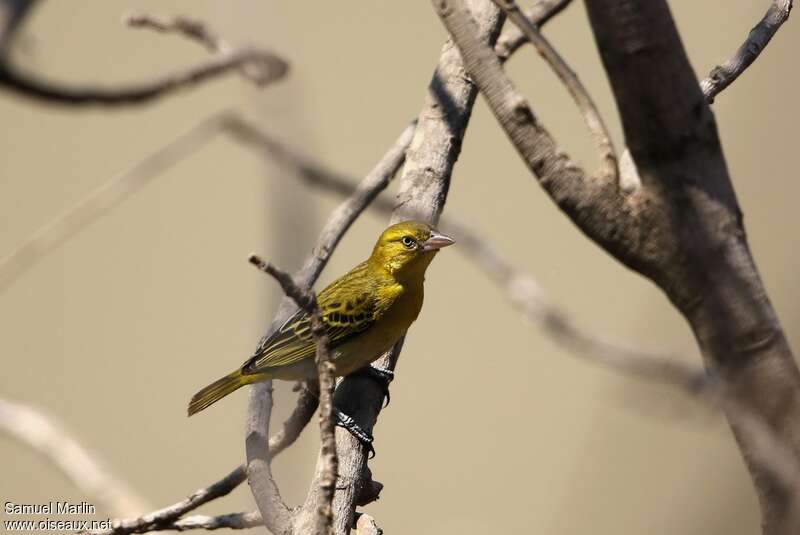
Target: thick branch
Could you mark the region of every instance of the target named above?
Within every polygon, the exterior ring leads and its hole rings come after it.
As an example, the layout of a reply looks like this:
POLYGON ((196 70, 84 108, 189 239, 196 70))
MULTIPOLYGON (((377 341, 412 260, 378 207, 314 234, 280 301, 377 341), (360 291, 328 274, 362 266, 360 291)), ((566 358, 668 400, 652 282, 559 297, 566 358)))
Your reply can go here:
POLYGON ((582 115, 597 149, 601 166, 601 172, 612 180, 617 180, 617 156, 609 133, 597 108, 588 92, 576 74, 557 51, 541 33, 535 24, 523 14, 516 2, 512 0, 492 0, 505 11, 508 17, 521 31, 551 67, 565 86, 578 107, 582 115))
POLYGON ((726 62, 713 68, 708 77, 701 82, 701 89, 708 102, 712 103, 717 95, 740 76, 760 55, 781 26, 788 18, 793 5, 793 0, 773 0, 765 15, 751 31, 745 41, 731 58, 726 62))

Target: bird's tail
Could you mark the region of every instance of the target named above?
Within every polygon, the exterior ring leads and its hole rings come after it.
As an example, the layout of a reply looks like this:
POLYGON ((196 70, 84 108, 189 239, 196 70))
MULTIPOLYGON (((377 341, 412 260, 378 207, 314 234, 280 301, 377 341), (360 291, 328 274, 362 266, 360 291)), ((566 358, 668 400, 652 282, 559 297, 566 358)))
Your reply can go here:
POLYGON ((230 374, 210 384, 199 391, 191 398, 188 408, 188 415, 190 416, 202 410, 243 386, 258 380, 257 376, 242 374, 240 370, 236 370, 230 374))

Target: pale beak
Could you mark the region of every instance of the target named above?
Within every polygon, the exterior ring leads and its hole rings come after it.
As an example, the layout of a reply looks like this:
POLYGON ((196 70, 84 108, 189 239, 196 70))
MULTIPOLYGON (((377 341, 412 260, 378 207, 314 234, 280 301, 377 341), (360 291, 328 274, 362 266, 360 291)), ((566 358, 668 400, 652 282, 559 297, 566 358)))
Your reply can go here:
POLYGON ((432 230, 428 239, 422 243, 422 251, 435 251, 451 245, 455 243, 454 239, 448 236, 432 230))

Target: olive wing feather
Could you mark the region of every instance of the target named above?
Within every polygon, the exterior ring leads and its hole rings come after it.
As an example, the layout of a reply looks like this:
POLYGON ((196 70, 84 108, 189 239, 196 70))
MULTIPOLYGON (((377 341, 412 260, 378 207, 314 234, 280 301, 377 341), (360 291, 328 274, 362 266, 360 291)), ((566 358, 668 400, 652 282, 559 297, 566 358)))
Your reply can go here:
MULTIPOLYGON (((335 348, 368 329, 375 322, 377 309, 375 295, 354 277, 345 276, 327 287, 318 297, 318 303, 331 348, 335 348)), ((262 342, 254 355, 242 367, 242 373, 257 373, 267 368, 290 365, 315 355, 316 347, 311 333, 310 318, 304 311, 298 311, 288 319, 268 338, 262 342)))

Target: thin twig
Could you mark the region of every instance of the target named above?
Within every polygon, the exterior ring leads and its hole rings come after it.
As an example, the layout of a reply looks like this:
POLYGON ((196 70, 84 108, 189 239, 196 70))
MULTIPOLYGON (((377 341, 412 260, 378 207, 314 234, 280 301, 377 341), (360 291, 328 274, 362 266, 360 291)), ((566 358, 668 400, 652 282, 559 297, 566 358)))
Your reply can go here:
POLYGON ((608 130, 591 96, 576 74, 569 66, 559 53, 541 33, 537 27, 520 9, 515 0, 493 0, 495 4, 502 8, 506 13, 509 19, 517 26, 557 75, 567 89, 578 107, 596 146, 601 164, 601 171, 608 177, 616 181, 618 177, 618 159, 608 130))
POLYGON ((759 56, 782 25, 788 18, 793 5, 793 0, 773 0, 765 15, 749 33, 745 41, 728 61, 721 65, 715 67, 701 83, 701 89, 708 102, 712 103, 718 94, 739 77, 759 56))
POLYGON ((140 497, 123 481, 114 475, 110 471, 94 452, 89 451, 73 436, 51 417, 36 409, 22 404, 0 399, 0 432, 31 448, 53 463, 78 489, 84 495, 113 515, 127 515, 136 514, 148 508, 145 501, 140 497))
POLYGON ((222 479, 209 486, 197 490, 183 500, 171 505, 135 518, 114 520, 110 529, 92 531, 90 535, 125 535, 133 533, 143 533, 165 529, 172 529, 164 526, 170 526, 188 512, 192 511, 213 500, 228 494, 247 478, 244 470, 241 465, 232 471, 222 479))
POLYGON ((142 13, 128 13, 123 16, 122 23, 132 28, 140 28, 147 29, 161 33, 175 33, 194 41, 203 46, 209 52, 213 53, 230 51, 233 47, 223 39, 217 35, 202 21, 183 16, 177 16, 169 18, 142 13))
MULTIPOLYGON (((178 16, 170 18, 154 16, 143 13, 131 13, 123 16, 123 23, 132 28, 144 28, 163 33, 176 33, 196 42, 212 53, 229 53, 235 49, 232 45, 212 31, 206 24, 201 21, 183 16, 178 16)), ((270 72, 257 64, 249 63, 240 67, 240 73, 257 85, 263 85, 269 82, 270 72)))
POLYGON ((148 532, 171 531, 208 530, 227 529, 246 529, 265 525, 259 512, 254 511, 252 512, 231 513, 214 516, 200 515, 194 515, 179 519, 168 523, 153 525, 147 530, 148 532))
MULTIPOLYGON (((516 25, 506 25, 503 29, 495 44, 494 49, 496 54, 501 62, 505 62, 509 58, 528 41, 524 33, 516 25)), ((542 26, 565 9, 570 4, 572 0, 540 0, 530 7, 524 10, 525 17, 538 27, 542 26)))
POLYGON ((338 470, 338 459, 336 450, 335 429, 333 418, 333 392, 335 387, 334 372, 330 354, 328 335, 314 293, 297 285, 290 275, 253 254, 248 260, 259 269, 275 278, 280 284, 284 292, 288 296, 303 310, 309 315, 311 324, 311 333, 316 345, 316 356, 318 376, 320 388, 320 421, 322 469, 322 476, 319 480, 320 490, 320 497, 313 534, 318 535, 326 535, 332 532, 333 516, 332 502, 335 490, 338 470))

